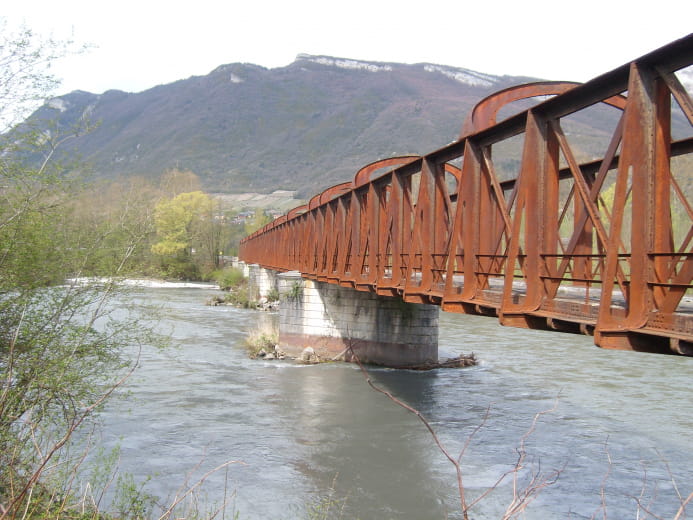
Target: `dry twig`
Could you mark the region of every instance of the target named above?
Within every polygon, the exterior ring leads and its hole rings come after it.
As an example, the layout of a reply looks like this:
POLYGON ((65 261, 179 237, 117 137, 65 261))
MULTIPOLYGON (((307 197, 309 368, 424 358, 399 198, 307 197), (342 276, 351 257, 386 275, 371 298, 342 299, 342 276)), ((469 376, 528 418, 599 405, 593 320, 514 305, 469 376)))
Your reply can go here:
MULTIPOLYGON (((221 464, 207 472, 192 485, 188 487, 180 496, 179 493, 186 484, 181 487, 174 498, 172 502, 164 512, 160 515, 158 520, 168 520, 171 516, 175 509, 186 497, 190 496, 194 498, 193 492, 203 484, 209 476, 233 464, 246 464, 241 461, 232 460, 221 464)), ((216 516, 220 510, 226 506, 226 498, 224 502, 211 517, 216 516)), ((196 468, 200 465, 199 463, 196 468)))

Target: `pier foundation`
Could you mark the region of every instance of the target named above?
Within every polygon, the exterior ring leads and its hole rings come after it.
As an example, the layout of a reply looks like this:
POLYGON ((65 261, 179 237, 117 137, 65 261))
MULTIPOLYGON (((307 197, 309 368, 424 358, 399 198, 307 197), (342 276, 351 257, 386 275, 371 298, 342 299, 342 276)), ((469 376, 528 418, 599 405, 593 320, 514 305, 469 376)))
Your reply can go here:
POLYGON ((257 301, 265 297, 274 290, 278 290, 278 280, 277 275, 280 274, 276 271, 264 268, 256 264, 247 264, 248 292, 249 300, 257 301))
POLYGON ((298 356, 307 347, 311 347, 323 359, 343 359, 352 362, 354 352, 362 362, 395 367, 405 367, 438 361, 438 334, 439 306, 407 303, 396 297, 383 296, 333 284, 305 279, 297 272, 277 273, 277 287, 281 296, 279 332, 279 346, 289 354, 298 356))

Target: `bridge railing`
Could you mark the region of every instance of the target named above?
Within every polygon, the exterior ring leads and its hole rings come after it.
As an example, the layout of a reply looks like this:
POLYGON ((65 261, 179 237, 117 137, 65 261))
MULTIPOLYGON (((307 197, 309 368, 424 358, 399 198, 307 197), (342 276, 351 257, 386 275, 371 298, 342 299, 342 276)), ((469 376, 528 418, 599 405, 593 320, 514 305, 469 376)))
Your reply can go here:
POLYGON ((482 101, 470 115, 458 140, 424 156, 399 157, 376 162, 359 170, 353 181, 330 188, 242 241, 241 258, 277 270, 300 270, 306 277, 384 294, 399 295, 410 302, 437 303, 448 311, 497 315, 503 325, 544 326, 594 333, 598 345, 619 348, 638 348, 661 337, 676 352, 693 341, 693 309, 686 307, 686 295, 693 287, 693 131, 693 101, 674 73, 693 63, 693 34, 584 84, 542 83, 510 88, 482 101), (599 117, 611 130, 602 143, 603 153, 599 158, 584 157, 579 134, 582 117, 599 117), (556 94, 548 99, 496 123, 501 104, 533 96, 556 94))

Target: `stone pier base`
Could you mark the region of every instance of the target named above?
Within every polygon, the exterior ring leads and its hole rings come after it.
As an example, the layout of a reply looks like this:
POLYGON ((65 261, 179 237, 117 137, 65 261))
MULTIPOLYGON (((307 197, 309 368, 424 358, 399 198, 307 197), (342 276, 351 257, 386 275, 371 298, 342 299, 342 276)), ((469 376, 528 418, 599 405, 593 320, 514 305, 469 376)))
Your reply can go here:
POLYGON ((275 271, 261 267, 256 264, 247 264, 248 292, 249 300, 257 301, 265 297, 271 292, 278 289, 278 281, 277 276, 279 273, 275 271))
POLYGON ((342 359, 353 361, 351 348, 362 362, 395 367, 404 367, 438 361, 438 330, 439 306, 407 303, 398 298, 388 297, 331 284, 304 279, 296 272, 277 274, 278 289, 281 296, 279 334, 279 346, 289 354, 298 356, 307 347, 311 347, 323 359, 342 359))

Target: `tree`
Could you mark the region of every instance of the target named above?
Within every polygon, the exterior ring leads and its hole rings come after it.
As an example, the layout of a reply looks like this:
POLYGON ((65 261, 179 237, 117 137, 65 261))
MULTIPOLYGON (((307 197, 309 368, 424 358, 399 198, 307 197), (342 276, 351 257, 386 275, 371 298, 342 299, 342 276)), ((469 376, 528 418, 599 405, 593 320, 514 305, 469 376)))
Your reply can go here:
MULTIPOLYGON (((47 134, 27 129, 22 140, 0 140, 0 519, 43 515, 58 516, 78 498, 65 475, 74 476, 77 464, 66 451, 73 442, 75 430, 84 425, 117 385, 132 362, 121 357, 120 346, 136 344, 147 330, 120 316, 112 318, 110 300, 119 293, 114 280, 96 283, 83 280, 111 237, 127 229, 123 239, 110 249, 111 261, 102 266, 103 273, 113 277, 123 273, 137 246, 146 237, 146 227, 135 227, 132 215, 122 207, 108 218, 95 223, 86 219, 75 197, 86 193, 82 186, 68 179, 65 167, 55 160, 56 147, 69 135, 59 133, 47 134), (36 167, 27 166, 20 158, 36 154, 44 158, 36 167)), ((59 56, 63 44, 36 39, 28 29, 12 40, 3 32, 0 56, 0 109, 3 125, 13 121, 36 99, 48 95, 55 82, 42 68, 59 56)))
POLYGON ((160 240, 152 246, 152 252, 161 257, 166 274, 190 278, 198 277, 201 264, 214 267, 218 265, 218 254, 221 243, 221 225, 216 218, 218 205, 207 195, 200 191, 179 194, 170 199, 161 200, 156 206, 155 211, 156 232, 160 240))
POLYGON ((167 171, 160 177, 160 189, 165 196, 172 198, 183 193, 201 191, 201 184, 198 176, 194 173, 188 170, 183 171, 176 168, 167 171))
POLYGON ((212 202, 208 196, 200 191, 181 193, 173 198, 160 201, 157 205, 155 211, 156 230, 161 240, 152 246, 152 251, 159 255, 174 255, 179 253, 190 254, 194 237, 195 226, 203 216, 210 214, 212 202))
POLYGON ((256 209, 255 213, 252 219, 247 220, 244 227, 246 235, 250 235, 255 231, 261 228, 272 221, 272 218, 268 215, 262 210, 256 209))
POLYGON ((6 20, 0 16, 0 133, 3 133, 20 121, 49 95, 61 83, 50 71, 50 65, 58 59, 70 53, 81 52, 85 47, 79 48, 71 41, 59 41, 50 38, 46 39, 36 36, 30 28, 22 27, 15 31, 10 31, 6 20))
POLYGON ((147 180, 137 177, 133 177, 109 182, 100 182, 88 186, 73 195, 69 203, 74 219, 81 223, 82 235, 90 234, 94 240, 98 238, 98 247, 94 249, 85 268, 85 273, 94 276, 108 275, 118 269, 122 276, 132 273, 139 275, 149 272, 151 268, 151 243, 154 233, 154 205, 160 194, 157 188, 147 180), (119 266, 121 252, 128 247, 133 247, 126 264, 119 266))
MULTIPOLYGON (((111 317, 110 299, 121 296, 114 280, 103 283, 85 282, 82 277, 103 253, 103 247, 115 233, 122 232, 127 215, 122 213, 111 221, 93 222, 84 219, 79 205, 74 203, 76 185, 62 179, 46 165, 37 171, 4 162, 0 168, 0 181, 3 186, 0 207, 0 468, 0 518, 13 517, 26 507, 32 508, 54 494, 45 484, 55 478, 55 470, 71 467, 65 450, 77 428, 88 420, 130 363, 120 356, 120 346, 137 344, 139 334, 147 330, 120 316, 117 320, 111 317)), ((146 233, 133 226, 125 238, 112 246, 110 263, 102 265, 102 272, 112 277, 123 273, 129 260, 146 233)), ((53 503, 39 507, 55 507, 53 503)))
POLYGON ((201 216, 204 218, 198 222, 199 226, 199 230, 197 234, 197 241, 199 245, 199 250, 203 258, 205 263, 215 270, 219 268, 221 259, 223 246, 230 238, 230 231, 228 226, 225 221, 225 217, 220 199, 212 199, 208 207, 208 212, 201 216))

